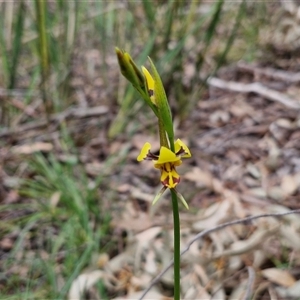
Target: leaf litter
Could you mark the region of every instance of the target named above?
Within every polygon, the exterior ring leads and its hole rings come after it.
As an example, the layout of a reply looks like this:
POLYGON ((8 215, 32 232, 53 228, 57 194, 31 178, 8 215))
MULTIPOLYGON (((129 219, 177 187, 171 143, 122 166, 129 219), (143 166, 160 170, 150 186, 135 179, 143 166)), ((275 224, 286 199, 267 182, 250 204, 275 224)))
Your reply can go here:
MULTIPOLYGON (((273 66, 266 68, 258 64, 240 63, 220 70, 216 76, 223 84, 221 89, 209 83, 205 99, 200 100, 188 119, 177 127, 177 137, 185 139, 193 155, 191 161, 179 169, 183 181, 178 187, 189 203, 190 211, 181 210, 181 235, 182 249, 199 232, 229 221, 259 214, 283 212, 300 208, 300 149, 299 88, 297 80, 286 81, 285 72, 294 78, 299 74, 296 69, 279 70, 273 66), (249 91, 249 85, 258 81, 269 89, 262 89, 257 85, 249 91), (294 107, 285 104, 292 98, 294 107), (281 101, 277 101, 281 95, 289 95, 281 101), (277 93, 268 94, 272 89, 277 93)), ((36 122, 33 126, 14 130, 14 147, 4 146, 0 151, 0 166, 0 192, 2 204, 29 201, 17 196, 18 178, 31 176, 22 170, 23 158, 37 151, 62 153, 62 147, 59 141, 58 125, 64 120, 80 152, 79 158, 92 180, 103 171, 105 179, 100 186, 101 193, 114 193, 112 203, 104 203, 112 215, 111 226, 120 243, 115 251, 108 253, 103 263, 91 263, 91 271, 85 270, 72 283, 68 299, 76 299, 87 290, 92 290, 94 284, 101 279, 110 295, 121 295, 111 299, 138 299, 154 277, 167 266, 172 257, 173 244, 171 206, 168 193, 155 207, 150 203, 160 187, 157 171, 144 164, 142 168, 135 160, 141 144, 149 140, 158 149, 147 118, 140 118, 139 132, 129 138, 131 129, 112 143, 107 138, 106 129, 113 116, 113 109, 106 96, 100 93, 104 83, 92 72, 86 79, 81 75, 85 72, 78 68, 72 83, 79 107, 100 107, 95 110, 80 110, 53 117, 50 135, 40 135, 45 124, 36 122), (18 171, 14 174, 7 174, 7 167, 20 163, 18 171), (113 155, 109 168, 104 168, 105 160, 113 155), (123 233, 127 236, 124 243, 123 233), (103 96, 100 102, 98 94, 103 96)), ((188 252, 181 257, 182 299, 244 299, 252 270, 255 275, 252 288, 252 299, 300 299, 300 219, 298 215, 291 215, 280 218, 263 218, 244 224, 235 225, 210 234, 194 243, 188 252)), ((172 299, 173 272, 168 271, 148 294, 145 299, 172 299)), ((15 242, 17 233, 4 235, 0 241, 1 260, 3 261, 15 242)), ((0 211, 1 221, 10 220, 18 215, 25 216, 31 212, 20 210, 9 214, 0 211)), ((60 195, 57 191, 50 198, 51 206, 55 207, 60 202, 60 195)), ((99 64, 96 50, 86 55, 92 55, 94 65, 99 64)), ((19 271, 14 268, 8 271, 12 274, 29 269, 22 266, 19 271)), ((6 139, 8 134, 5 130, 0 133, 6 139)), ((113 85, 106 93, 113 94, 113 85)), ((33 241, 25 240, 29 244, 33 241)))
MULTIPOLYGON (((193 153, 193 162, 182 173, 183 182, 179 187, 184 195, 189 194, 192 209, 189 213, 182 209, 182 247, 200 231, 211 228, 222 223, 252 215, 287 211, 299 208, 300 191, 299 177, 300 173, 298 159, 300 152, 300 140, 294 140, 299 133, 299 112, 276 101, 271 101, 257 94, 216 90, 198 104, 198 109, 194 110, 190 119, 177 130, 179 136, 188 137, 188 141, 193 153)), ((299 298, 297 287, 300 279, 299 264, 299 215, 292 215, 281 218, 263 218, 244 225, 236 225, 213 233, 195 243, 182 258, 182 285, 183 299, 244 299, 249 277, 247 267, 251 266, 255 276, 252 288, 253 299, 271 299, 284 297, 299 298)), ((166 262, 161 256, 168 256, 165 247, 172 251, 172 242, 170 204, 167 197, 151 217, 154 229, 160 223, 161 230, 151 237, 147 233, 149 229, 132 230, 141 264, 131 270, 141 274, 153 275, 166 266, 166 262), (143 235, 149 239, 141 250, 138 237, 143 235)), ((149 194, 149 186, 135 186, 135 193, 129 188, 129 195, 134 197, 133 201, 143 202, 149 215, 153 209, 146 197, 140 197, 136 190, 149 194)), ((172 285, 172 273, 160 279, 162 294, 170 296, 166 291, 168 286, 172 285)), ((143 170, 138 173, 143 182, 151 181, 154 177, 150 168, 146 175, 143 170)), ((137 219, 145 213, 145 208, 141 203, 136 208, 137 219)), ((243 76, 236 66, 236 82, 243 81, 243 76)), ((153 195, 159 186, 158 182, 153 187, 153 195)), ((137 287, 142 290, 149 282, 137 287)), ((274 82, 267 78, 269 85, 274 82)), ((121 228, 129 229, 120 223, 121 228)), ((300 99, 294 99, 300 103, 300 99)))

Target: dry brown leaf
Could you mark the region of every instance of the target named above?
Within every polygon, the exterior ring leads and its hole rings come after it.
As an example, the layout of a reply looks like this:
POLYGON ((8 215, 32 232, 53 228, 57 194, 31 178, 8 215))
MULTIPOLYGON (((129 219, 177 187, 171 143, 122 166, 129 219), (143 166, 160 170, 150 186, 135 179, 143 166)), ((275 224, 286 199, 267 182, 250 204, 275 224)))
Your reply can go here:
MULTIPOLYGON (((10 190, 5 196, 4 201, 5 204, 11 204, 16 203, 19 199, 20 197, 18 192, 14 190, 10 190)), ((1 195, 1 190, 0 193, 1 195)))
POLYGON ((135 232, 139 232, 144 230, 147 228, 151 227, 152 223, 152 221, 149 215, 150 214, 145 213, 141 211, 137 211, 133 204, 134 203, 129 202, 125 205, 122 216, 116 215, 113 220, 112 222, 112 226, 124 229, 135 232))
POLYGON ((87 273, 84 273, 78 276, 73 282, 69 291, 68 298, 70 300, 81 300, 83 295, 85 291, 91 287, 100 279, 104 277, 104 275, 103 271, 98 270, 87 273))
POLYGON ((256 113, 252 106, 250 105, 245 101, 244 102, 244 97, 239 97, 235 103, 231 105, 230 109, 230 113, 235 116, 238 117, 245 117, 249 115, 251 116, 256 114, 254 113, 256 113))
POLYGON ((61 196, 61 192, 59 191, 57 191, 53 193, 50 198, 50 206, 51 208, 55 208, 59 202, 61 196))
POLYGON ((268 255, 267 257, 267 253, 265 253, 265 251, 259 249, 259 250, 254 251, 254 257, 252 266, 255 268, 259 268, 262 264, 266 262, 268 255))
POLYGON ((207 270, 204 268, 199 264, 195 264, 194 266, 194 270, 198 277, 200 278, 203 285, 207 285, 209 281, 209 278, 207 274, 207 270))
POLYGON ((285 298, 283 299, 288 299, 286 298, 298 300, 300 297, 300 281, 297 281, 295 284, 287 288, 277 287, 276 290, 279 294, 281 296, 285 298))
MULTIPOLYGON (((299 214, 291 214, 283 217, 284 219, 289 221, 295 228, 300 229, 300 221, 299 214)), ((283 213, 291 211, 290 209, 282 205, 277 205, 273 204, 272 206, 268 206, 270 214, 271 213, 283 213)))
POLYGON ((286 175, 282 177, 281 187, 283 191, 286 196, 289 196, 294 194, 298 188, 298 183, 296 178, 292 175, 286 175))
POLYGON ((145 256, 145 260, 144 269, 148 274, 153 274, 153 275, 157 273, 157 266, 155 252, 152 250, 149 250, 145 256))
POLYGON ((251 163, 248 163, 246 167, 247 170, 251 175, 252 176, 257 179, 260 179, 261 178, 261 174, 259 168, 255 165, 251 163))
POLYGON ((247 194, 258 197, 259 198, 265 198, 267 197, 267 193, 263 188, 259 187, 258 188, 254 188, 248 189, 247 194))
POLYGON ((181 292, 183 296, 183 299, 210 299, 210 295, 209 294, 206 290, 203 283, 199 281, 198 275, 197 273, 189 272, 187 275, 182 278, 181 283, 181 292))
POLYGON ((14 240, 10 238, 6 237, 2 239, 1 238, 0 245, 0 249, 4 250, 5 251, 11 250, 13 248, 14 244, 14 240))
POLYGON ((135 246, 131 246, 133 247, 128 247, 125 252, 123 252, 116 256, 111 259, 104 267, 106 271, 107 275, 109 273, 116 273, 121 270, 124 266, 124 265, 133 264, 134 260, 135 250, 136 252, 135 246))
POLYGON ((139 233, 140 234, 136 234, 135 237, 138 242, 140 246, 146 246, 153 241, 154 238, 161 232, 162 228, 158 226, 154 227, 152 227, 139 233))
POLYGON ((228 270, 231 270, 236 271, 240 269, 242 267, 243 263, 241 256, 231 256, 230 258, 229 256, 228 266, 228 270))
POLYGON ((192 170, 184 175, 184 178, 194 182, 196 183, 196 186, 204 186, 208 188, 212 188, 213 184, 213 182, 212 184, 213 179, 210 173, 203 171, 199 168, 198 167, 194 167, 192 170))
POLYGON ((53 145, 50 143, 40 142, 36 142, 36 143, 17 146, 12 147, 12 152, 16 154, 32 154, 32 153, 41 151, 45 152, 49 152, 53 150, 53 145))
POLYGON ((204 216, 200 216, 201 220, 198 221, 193 224, 193 229, 197 231, 200 231, 209 228, 211 228, 219 224, 227 218, 229 214, 229 212, 231 208, 231 204, 229 200, 225 200, 219 203, 215 203, 208 208, 205 212, 204 216))
MULTIPOLYGON (((158 300, 171 300, 174 298, 167 297, 162 295, 159 291, 154 288, 152 288, 151 291, 149 291, 144 299, 147 300, 153 299, 158 300)), ((128 295, 112 299, 113 300, 123 300, 127 299, 130 300, 138 300, 141 296, 143 292, 141 290, 140 292, 136 292, 130 293, 128 295)))
POLYGON ((107 264, 109 260, 109 255, 106 253, 101 253, 97 259, 97 266, 100 268, 106 267, 104 266, 107 264))
POLYGON ((234 181, 240 179, 244 171, 244 169, 241 165, 235 164, 230 166, 229 166, 223 175, 223 179, 225 180, 229 180, 234 181))
POLYGON ((247 289, 248 279, 246 279, 244 280, 238 284, 236 286, 228 299, 229 300, 242 300, 245 294, 247 289))
POLYGON ((234 213, 234 215, 238 217, 238 218, 242 218, 246 217, 247 213, 240 200, 239 195, 235 192, 228 189, 224 189, 223 192, 223 196, 231 202, 234 213))
POLYGON ((273 199, 277 201, 282 201, 286 198, 286 194, 282 188, 277 186, 269 188, 267 192, 269 198, 273 199))
POLYGON ((214 285, 214 286, 212 290, 213 294, 212 292, 212 297, 209 299, 214 300, 225 300, 226 298, 226 294, 224 289, 220 283, 218 282, 217 281, 214 285))
POLYGON ((300 250, 300 243, 299 232, 294 227, 283 225, 280 226, 280 231, 282 239, 293 249, 298 250, 300 250))
POLYGON ((276 125, 283 128, 288 129, 293 129, 295 126, 295 124, 288 119, 282 118, 280 118, 276 120, 276 125))
POLYGON ((214 112, 209 116, 210 123, 211 122, 213 124, 224 123, 228 123, 228 122, 230 119, 230 114, 226 111, 222 110, 218 110, 214 112))
POLYGON ((279 229, 279 225, 277 225, 272 228, 268 229, 266 229, 258 228, 248 239, 239 241, 236 242, 231 245, 231 249, 224 251, 220 253, 213 254, 213 258, 218 258, 224 256, 238 255, 250 252, 251 251, 260 245, 261 245, 265 242, 267 237, 273 234, 279 229))
POLYGON ((289 287, 295 284, 296 281, 294 277, 286 270, 284 270, 276 268, 269 268, 261 271, 262 275, 266 278, 272 282, 285 287, 289 287))
POLYGON ((143 274, 138 274, 138 276, 132 276, 131 279, 131 283, 135 290, 141 290, 147 288, 149 284, 153 278, 152 275, 145 273, 141 273, 143 274))

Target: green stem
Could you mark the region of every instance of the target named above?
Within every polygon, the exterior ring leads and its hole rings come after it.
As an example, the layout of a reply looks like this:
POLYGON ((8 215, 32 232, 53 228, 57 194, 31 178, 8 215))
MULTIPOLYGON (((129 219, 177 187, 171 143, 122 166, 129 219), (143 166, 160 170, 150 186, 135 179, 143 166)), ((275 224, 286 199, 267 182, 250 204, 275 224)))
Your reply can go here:
POLYGON ((47 91, 48 87, 49 65, 49 58, 48 45, 46 27, 46 0, 35 0, 36 8, 37 25, 39 40, 40 61, 42 80, 41 84, 42 96, 48 120, 50 115, 52 111, 52 104, 48 98, 48 93, 47 91))
POLYGON ((173 214, 174 232, 174 300, 180 300, 180 221, 179 214, 178 201, 176 193, 173 189, 170 189, 172 197, 173 214))
POLYGON ((164 124, 162 119, 160 118, 158 118, 159 132, 160 141, 160 145, 165 147, 169 149, 170 148, 169 145, 166 134, 166 132, 164 128, 164 124))

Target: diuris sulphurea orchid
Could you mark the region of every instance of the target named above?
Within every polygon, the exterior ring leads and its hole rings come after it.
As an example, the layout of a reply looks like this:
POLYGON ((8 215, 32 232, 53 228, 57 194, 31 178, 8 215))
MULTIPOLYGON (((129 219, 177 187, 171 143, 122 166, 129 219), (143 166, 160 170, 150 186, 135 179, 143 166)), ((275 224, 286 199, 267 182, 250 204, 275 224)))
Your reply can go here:
POLYGON ((186 208, 188 208, 188 206, 182 195, 176 191, 176 187, 180 181, 180 177, 175 168, 182 164, 181 158, 187 158, 192 156, 187 146, 180 140, 174 141, 174 136, 173 123, 170 108, 162 81, 158 72, 150 57, 151 74, 143 65, 141 71, 128 53, 117 48, 116 47, 116 52, 121 70, 122 74, 129 80, 155 114, 158 120, 159 135, 160 141, 160 152, 158 156, 150 152, 151 147, 150 143, 146 143, 143 147, 137 159, 138 161, 147 160, 153 160, 155 168, 161 170, 161 175, 160 179, 163 186, 162 188, 153 201, 153 204, 155 204, 167 188, 176 194, 183 203, 186 208))
POLYGON ((179 139, 175 143, 175 153, 169 149, 163 146, 160 149, 159 155, 155 155, 150 151, 151 147, 151 143, 145 143, 137 159, 138 161, 147 160, 152 160, 155 168, 159 169, 161 172, 161 183, 163 184, 163 188, 161 190, 154 199, 153 204, 155 204, 167 188, 174 190, 187 209, 188 209, 188 206, 182 195, 177 192, 175 188, 180 181, 180 177, 176 170, 176 167, 182 164, 181 158, 186 158, 191 157, 190 151, 186 145, 179 139))
POLYGON ((171 192, 174 228, 174 300, 180 300, 180 223, 178 203, 178 197, 188 210, 188 205, 183 196, 175 190, 180 181, 180 177, 175 168, 182 164, 182 158, 192 157, 190 151, 186 145, 179 139, 174 142, 174 135, 173 122, 170 108, 164 87, 160 76, 154 64, 149 57, 149 61, 151 68, 151 73, 143 66, 141 71, 127 52, 116 48, 116 52, 120 67, 122 73, 139 93, 145 102, 152 110, 157 118, 159 131, 160 147, 159 156, 151 152, 151 144, 147 142, 142 148, 137 160, 139 161, 146 160, 152 160, 155 168, 160 170, 161 173, 160 180, 163 186, 152 202, 154 205, 168 188, 171 192))

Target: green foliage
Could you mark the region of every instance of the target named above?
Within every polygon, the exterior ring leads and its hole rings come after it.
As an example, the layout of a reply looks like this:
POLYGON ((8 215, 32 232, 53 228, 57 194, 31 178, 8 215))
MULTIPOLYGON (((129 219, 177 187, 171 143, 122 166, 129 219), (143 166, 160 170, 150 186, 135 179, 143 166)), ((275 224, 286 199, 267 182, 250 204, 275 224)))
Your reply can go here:
MULTIPOLYGON (((14 21, 13 19, 9 20, 9 24, 4 23, 5 18, 1 18, 1 28, 5 29, 8 25, 13 33, 13 37, 9 37, 9 43, 8 41, 8 37, 5 37, 5 33, 2 29, 0 34, 1 48, 1 53, 3 69, 7 88, 12 89, 15 87, 15 83, 17 72, 17 68, 20 61, 21 50, 22 46, 22 39, 24 31, 24 24, 26 8, 24 2, 25 1, 20 1, 17 6, 16 11, 16 18, 14 21), (12 40, 12 44, 10 46, 10 40, 12 40)), ((6 5, 11 6, 11 3, 6 5)))
MULTIPOLYGON (((218 33, 218 25, 225 21, 226 14, 222 12, 225 1, 219 0, 206 6, 205 12, 200 10, 201 2, 195 0, 189 1, 176 1, 170 0, 165 2, 145 1, 128 3, 128 10, 124 10, 122 3, 107 1, 99 1, 89 5, 85 2, 71 1, 60 1, 49 3, 39 0, 35 0, 36 10, 32 2, 4 3, 0 16, 1 23, 0 38, 2 66, 2 71, 0 75, 6 82, 9 89, 18 87, 17 76, 20 62, 31 60, 31 66, 38 67, 39 71, 39 79, 30 89, 41 89, 45 107, 48 114, 64 110, 69 104, 68 97, 71 59, 76 47, 77 38, 82 37, 81 32, 87 32, 86 37, 92 47, 94 43, 101 53, 102 61, 100 72, 105 83, 109 85, 107 74, 110 67, 108 61, 112 49, 116 44, 133 55, 138 65, 144 64, 148 55, 155 61, 158 71, 163 79, 167 94, 174 94, 174 99, 172 106, 182 120, 195 105, 194 94, 199 92, 200 81, 197 75, 205 68, 206 57, 212 57, 211 48, 220 38, 222 42, 228 40, 227 46, 223 53, 216 53, 217 59, 210 72, 219 67, 224 61, 235 40, 238 26, 232 30, 231 36, 220 37, 218 33), (196 74, 191 80, 191 86, 189 91, 184 85, 182 76, 186 65, 190 56, 195 57, 196 74), (9 20, 7 10, 11 10, 13 17, 9 20), (14 41, 9 47, 10 40, 14 41)), ((137 99, 131 88, 126 88, 117 95, 122 108, 110 128, 110 137, 116 136, 124 128, 119 124, 128 124, 130 119, 128 111, 132 111, 137 99)), ((16 111, 14 110, 10 114, 12 118, 16 111)), ((235 7, 233 14, 239 10, 235 7)), ((231 30, 230 26, 227 31, 231 30)))
MULTIPOLYGON (((126 1, 126 8, 123 1, 44 1, 4 1, 0 7, 0 85, 7 92, 1 101, 0 127, 8 127, 19 123, 25 112, 14 106, 12 93, 22 88, 22 105, 37 107, 38 115, 36 121, 45 120, 45 115, 39 113, 47 110, 48 115, 63 111, 76 103, 69 93, 70 87, 72 59, 75 53, 84 53, 90 49, 99 49, 101 57, 101 67, 95 71, 109 89, 112 80, 118 81, 119 77, 113 78, 109 77, 113 65, 110 60, 114 56, 113 49, 117 45, 131 54, 138 65, 146 64, 148 55, 152 58, 161 77, 175 114, 183 120, 200 98, 199 88, 203 85, 198 75, 203 72, 207 75, 217 70, 228 57, 243 21, 247 7, 245 1, 228 12, 224 11, 225 0, 220 0, 207 4, 205 11, 200 11, 201 1, 126 1), (189 87, 183 85, 184 69, 191 58, 196 70, 189 87), (218 33, 219 24, 229 24, 225 29, 225 35, 218 33), (41 98, 45 98, 43 104, 38 104, 41 98)), ((1 231, 6 234, 18 232, 17 239, 3 266, 10 274, 4 290, 0 291, 0 299, 64 299, 72 281, 91 260, 91 253, 104 250, 103 240, 109 232, 109 215, 103 211, 97 189, 103 174, 99 175, 92 187, 84 169, 77 160, 66 162, 59 161, 54 154, 46 157, 40 154, 29 160, 25 158, 29 166, 31 177, 23 180, 20 192, 29 203, 0 205, 0 212, 10 212, 15 217, 0 223, 1 231), (20 276, 20 271, 14 272, 16 268, 25 270, 29 276, 20 276), (35 249, 28 249, 34 240, 35 249)), ((115 104, 121 105, 109 129, 109 136, 114 137, 124 131, 124 127, 132 123, 131 116, 143 108, 137 103, 138 95, 132 86, 118 84, 118 91, 109 99, 113 112, 115 104)), ((247 25, 241 28, 248 38, 248 44, 238 58, 242 56, 244 51, 249 59, 254 57, 254 41, 258 33, 259 26, 251 26, 251 19, 247 18, 247 25)), ((69 139, 67 145, 76 152, 75 146, 69 139)), ((60 135, 64 136, 64 126, 59 126, 60 135)), ((33 120, 32 116, 27 116, 26 123, 33 120)), ((170 140, 173 134, 167 127, 170 140)))
MULTIPOLYGON (((4 293, 10 294, 12 288, 19 289, 17 295, 23 299, 42 298, 64 299, 74 279, 79 275, 83 268, 91 263, 92 253, 99 252, 104 245, 102 240, 108 234, 110 218, 108 213, 102 211, 101 200, 98 195, 97 190, 98 185, 102 180, 100 176, 96 179, 92 188, 83 168, 74 160, 70 162, 61 163, 52 154, 47 158, 41 154, 37 154, 30 162, 30 169, 33 175, 32 179, 23 180, 20 189, 20 194, 34 200, 26 208, 31 212, 27 217, 13 219, 6 226, 6 232, 10 228, 19 231, 18 238, 12 250, 4 263, 4 268, 8 270, 17 266, 30 270, 28 276, 23 278, 19 275, 9 277, 4 293), (29 238, 36 247, 33 257, 28 261, 24 246, 29 238), (57 259, 63 259, 61 266, 58 270, 57 259)), ((11 207, 6 207, 2 209, 10 211, 11 207)))
POLYGON ((151 59, 149 58, 154 81, 155 82, 154 87, 154 94, 156 101, 158 109, 158 116, 159 128, 161 140, 161 145, 168 147, 168 143, 165 141, 163 144, 164 138, 165 132, 166 132, 169 140, 169 144, 172 151, 175 152, 174 143, 174 134, 172 117, 168 101, 163 84, 156 68, 151 59))

